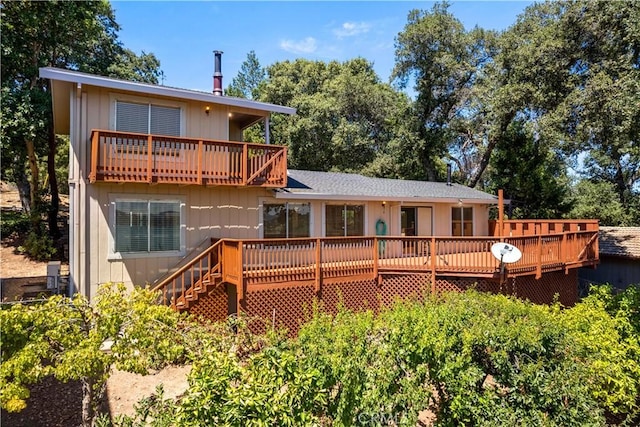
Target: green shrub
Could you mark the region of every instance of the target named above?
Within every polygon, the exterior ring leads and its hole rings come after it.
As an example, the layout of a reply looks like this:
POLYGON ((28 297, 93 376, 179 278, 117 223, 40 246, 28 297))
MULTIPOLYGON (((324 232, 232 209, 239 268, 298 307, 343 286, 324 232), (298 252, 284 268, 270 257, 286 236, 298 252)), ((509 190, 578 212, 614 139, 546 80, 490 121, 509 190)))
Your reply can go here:
POLYGON ((591 296, 572 308, 536 305, 509 297, 472 292, 446 294, 419 302, 400 302, 376 315, 371 312, 352 313, 342 309, 334 316, 315 309, 312 318, 302 328, 297 339, 287 340, 280 334, 254 335, 242 317, 233 321, 234 333, 220 324, 211 336, 200 335, 200 351, 192 356, 194 363, 189 380, 190 387, 181 401, 169 402, 159 399, 141 406, 143 416, 163 421, 163 414, 171 413, 175 424, 188 426, 203 425, 243 426, 248 425, 416 425, 420 412, 428 408, 434 415, 436 425, 522 426, 535 425, 547 426, 560 425, 601 426, 606 422, 633 425, 638 422, 638 397, 640 393, 640 350, 638 342, 639 289, 635 287, 615 297, 609 288, 594 288, 591 296))
POLYGON ((589 296, 574 307, 565 311, 560 319, 563 325, 575 340, 574 352, 589 372, 590 385, 589 390, 590 394, 608 413, 618 417, 624 414, 629 421, 640 413, 640 315, 640 292, 638 286, 631 286, 624 292, 614 297, 611 286, 592 287, 589 296))
POLYGON ((220 426, 293 426, 316 425, 318 421, 317 415, 327 403, 327 392, 321 388, 321 373, 315 369, 308 356, 291 346, 280 336, 273 336, 256 339, 244 325, 240 325, 238 335, 241 339, 228 348, 209 347, 194 363, 189 378, 189 389, 180 405, 177 421, 178 425, 191 426, 213 425, 220 426), (252 345, 259 341, 261 345, 257 347, 252 345))
POLYGON ((57 250, 52 239, 48 234, 44 225, 45 224, 39 224, 38 228, 30 230, 22 245, 18 247, 18 250, 24 253, 34 260, 41 261, 46 261, 50 260, 57 250))
POLYGON ((29 216, 20 211, 10 210, 4 210, 0 216, 0 223, 2 238, 8 237, 13 234, 19 234, 26 233, 30 227, 30 221, 29 216))
POLYGON ((463 294, 452 293, 440 298, 432 298, 422 303, 401 303, 375 317, 370 313, 340 313, 334 318, 319 313, 300 332, 299 345, 321 371, 325 380, 324 386, 332 390, 326 414, 338 425, 356 425, 361 420, 374 418, 393 421, 402 425, 415 425, 420 411, 429 407, 436 414, 439 425, 471 424, 476 425, 600 425, 603 420, 597 404, 588 394, 588 372, 582 365, 573 363, 572 340, 558 322, 559 309, 537 306, 507 297, 468 292, 463 294))

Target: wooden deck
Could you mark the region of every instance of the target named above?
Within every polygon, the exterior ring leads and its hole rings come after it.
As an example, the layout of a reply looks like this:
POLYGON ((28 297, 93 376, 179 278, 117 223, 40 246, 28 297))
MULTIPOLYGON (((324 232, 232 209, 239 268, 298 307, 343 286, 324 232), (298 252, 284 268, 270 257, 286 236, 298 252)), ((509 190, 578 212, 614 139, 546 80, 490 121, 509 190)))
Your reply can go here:
POLYGON ((224 185, 241 186, 282 187, 286 185, 286 148, 281 146, 214 140, 195 139, 100 130, 93 130, 91 138, 91 168, 89 176, 90 182, 117 182, 163 183, 187 185, 224 185))
POLYGON ((217 242, 195 260, 156 285, 155 289, 162 290, 165 302, 180 306, 179 301, 195 289, 205 289, 204 283, 227 283, 235 286, 239 304, 250 289, 267 289, 300 282, 313 283, 317 294, 321 292, 324 281, 360 278, 380 280, 385 274, 413 274, 430 275, 433 287, 437 277, 449 276, 494 279, 498 280, 523 276, 541 277, 546 272, 568 271, 579 267, 595 265, 598 261, 597 230, 565 231, 546 234, 506 237, 411 237, 379 236, 336 238, 267 239, 246 240, 224 239, 217 242), (509 265, 501 273, 499 263, 490 252, 491 245, 498 242, 507 242, 519 248, 523 255, 520 261, 509 265), (198 278, 211 271, 216 271, 215 277, 198 278))

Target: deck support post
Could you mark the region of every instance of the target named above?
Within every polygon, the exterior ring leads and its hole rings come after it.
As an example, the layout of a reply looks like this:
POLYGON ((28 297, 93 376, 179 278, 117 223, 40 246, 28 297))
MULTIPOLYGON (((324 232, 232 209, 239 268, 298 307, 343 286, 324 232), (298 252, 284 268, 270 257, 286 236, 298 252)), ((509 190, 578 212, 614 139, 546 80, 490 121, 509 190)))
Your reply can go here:
POLYGON ((542 246, 542 236, 538 234, 537 250, 538 260, 536 270, 536 274, 535 278, 539 280, 542 276, 542 251, 543 253, 542 246))
POLYGON ((381 281, 379 275, 379 244, 378 237, 374 235, 373 242, 373 269, 374 277, 378 285, 380 285, 381 281))
POLYGON ((321 247, 322 243, 319 237, 316 241, 315 260, 316 258, 315 275, 315 292, 317 297, 319 298, 321 297, 322 283, 322 271, 321 267, 322 259, 322 254, 321 247))
POLYGON ((436 255, 437 257, 436 250, 436 239, 432 235, 430 245, 431 267, 431 292, 433 296, 436 291, 436 255))
POLYGON ((198 185, 202 185, 203 180, 202 176, 202 172, 203 150, 203 140, 199 140, 198 145, 197 166, 197 181, 198 185))
POLYGON ((99 134, 99 133, 93 130, 91 138, 92 142, 91 147, 91 170, 89 175, 89 179, 90 183, 94 183, 97 177, 98 159, 99 134))
POLYGON ((243 246, 244 246, 242 241, 238 241, 238 252, 237 264, 239 272, 239 277, 237 289, 237 309, 239 312, 245 301, 245 290, 246 283, 244 279, 243 254, 243 246))
POLYGON ((242 181, 243 185, 247 185, 248 177, 248 148, 246 144, 244 144, 242 148, 242 181))

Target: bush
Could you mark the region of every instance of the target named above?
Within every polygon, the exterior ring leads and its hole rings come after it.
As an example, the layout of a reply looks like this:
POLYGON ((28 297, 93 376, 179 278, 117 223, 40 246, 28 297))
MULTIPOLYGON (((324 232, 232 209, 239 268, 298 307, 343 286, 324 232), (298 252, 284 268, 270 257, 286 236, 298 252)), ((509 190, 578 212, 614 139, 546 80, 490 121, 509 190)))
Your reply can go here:
POLYGON ((20 211, 10 210, 4 210, 0 216, 0 224, 2 237, 4 238, 13 234, 20 234, 25 233, 29 230, 30 224, 29 216, 20 211))
POLYGON ((363 420, 391 420, 402 425, 415 425, 420 411, 429 407, 436 415, 439 424, 508 425, 521 424, 600 425, 603 419, 596 402, 588 396, 588 371, 581 365, 574 363, 571 338, 557 321, 557 310, 544 306, 537 306, 506 297, 469 292, 462 294, 453 293, 440 298, 432 298, 422 303, 402 303, 374 318, 371 313, 360 314, 340 313, 333 321, 328 315, 318 315, 300 331, 299 344, 324 374, 326 387, 332 390, 326 414, 338 425, 354 425, 363 420))
POLYGON ((220 425, 224 426, 257 425, 416 425, 421 411, 430 409, 437 425, 563 425, 600 426, 606 422, 633 425, 638 422, 638 397, 640 393, 640 364, 638 340, 639 287, 633 287, 624 294, 612 296, 610 288, 594 288, 592 295, 572 308, 535 305, 505 296, 467 292, 431 297, 422 302, 399 303, 375 316, 372 312, 352 313, 342 309, 334 316, 322 312, 316 307, 311 320, 303 326, 297 339, 287 340, 281 334, 253 335, 242 317, 234 321, 233 329, 220 325, 213 335, 202 338, 200 354, 194 355, 189 389, 182 400, 171 403, 159 398, 143 405, 137 419, 120 425, 138 425, 156 411, 155 420, 167 420, 166 414, 170 412, 176 425, 220 425))
POLYGON ((613 296, 611 285, 592 287, 590 294, 579 304, 564 313, 561 319, 563 325, 571 334, 576 344, 574 350, 576 355, 589 372, 590 385, 589 390, 591 395, 607 413, 609 418, 622 418, 631 423, 640 413, 640 286, 631 286, 619 295, 613 296))
POLYGON ((34 260, 41 261, 46 261, 50 260, 57 250, 52 239, 49 235, 44 224, 40 223, 37 227, 29 232, 23 244, 17 248, 19 251, 24 253, 34 260))

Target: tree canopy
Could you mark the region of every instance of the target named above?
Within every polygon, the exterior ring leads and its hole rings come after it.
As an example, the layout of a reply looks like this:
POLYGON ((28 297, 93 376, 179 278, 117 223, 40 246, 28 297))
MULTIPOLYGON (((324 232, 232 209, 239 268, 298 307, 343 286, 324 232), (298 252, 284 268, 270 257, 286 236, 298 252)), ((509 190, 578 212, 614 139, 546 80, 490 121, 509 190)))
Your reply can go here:
MULTIPOLYGON (((437 3, 429 10, 410 10, 406 24, 395 40, 395 66, 389 83, 382 82, 366 58, 327 62, 299 59, 262 66, 255 51, 250 52, 226 92, 230 95, 296 107, 296 116, 274 115, 271 122, 271 142, 288 145, 290 168, 349 171, 384 177, 443 180, 447 163, 452 164, 454 181, 491 192, 504 187, 509 198, 517 202, 517 214, 536 217, 575 215, 582 202, 580 192, 595 188, 612 190, 622 213, 607 219, 606 223, 636 224, 640 222, 640 80, 640 8, 634 2, 598 2, 576 0, 539 3, 527 7, 512 26, 501 32, 467 27, 449 11, 448 3, 437 3), (410 88, 413 99, 403 92, 410 88)), ((39 205, 42 160, 46 158, 51 192, 50 227, 54 231, 57 196, 55 172, 56 139, 52 132, 50 98, 47 82, 38 79, 38 67, 49 65, 156 84, 160 73, 160 61, 151 53, 137 54, 121 45, 112 8, 107 1, 78 2, 16 2, 2 4, 2 119, 3 178, 18 183, 26 210, 39 205)), ((261 141, 264 128, 245 134, 248 140, 261 141)))
POLYGON ((297 115, 274 118, 272 141, 289 146, 289 167, 298 169, 356 171, 374 170, 376 158, 386 155, 389 144, 402 135, 403 125, 399 125, 410 107, 409 100, 405 95, 396 91, 388 84, 382 83, 374 71, 371 63, 361 57, 341 63, 334 61, 329 63, 300 59, 275 63, 267 68, 267 79, 260 87, 259 100, 291 106, 297 109, 297 115))
POLYGON ((2 178, 17 182, 25 210, 32 213, 33 229, 40 230, 39 217, 41 211, 43 191, 41 187, 42 182, 47 182, 51 200, 48 210, 49 231, 53 238, 58 237, 57 220, 59 202, 56 169, 57 140, 54 133, 49 81, 39 78, 39 68, 47 66, 77 70, 95 74, 153 83, 158 83, 160 61, 152 54, 144 52, 139 56, 129 49, 124 48, 117 35, 119 27, 115 20, 113 9, 107 0, 79 2, 53 1, 43 2, 21 1, 3 2, 1 10, 2 52, 1 83, 2 105, 2 125, 1 141, 3 156, 2 178), (41 179, 41 163, 46 163, 48 180, 41 179))

